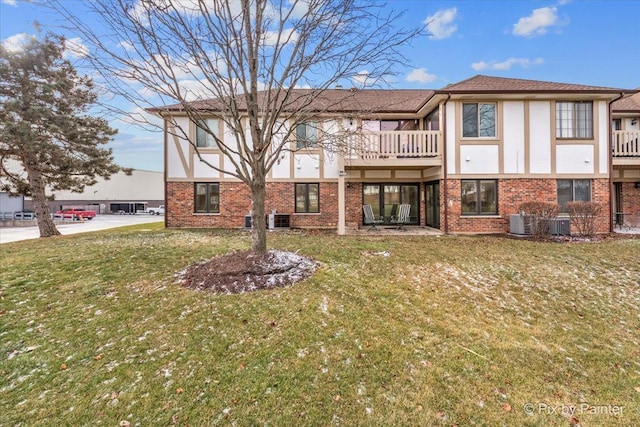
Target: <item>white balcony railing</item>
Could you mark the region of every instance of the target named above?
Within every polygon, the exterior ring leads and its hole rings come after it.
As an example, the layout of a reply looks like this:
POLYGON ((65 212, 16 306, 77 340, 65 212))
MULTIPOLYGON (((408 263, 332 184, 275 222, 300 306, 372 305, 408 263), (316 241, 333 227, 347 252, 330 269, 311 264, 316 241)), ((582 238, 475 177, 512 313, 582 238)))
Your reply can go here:
POLYGON ((353 160, 397 159, 408 158, 418 159, 423 158, 431 158, 440 156, 440 147, 442 139, 440 131, 431 131, 415 130, 413 131, 368 131, 354 134, 348 137, 350 140, 348 144, 350 148, 347 158, 353 160))
POLYGON ((613 134, 612 148, 614 157, 640 157, 640 131, 614 131, 613 134))

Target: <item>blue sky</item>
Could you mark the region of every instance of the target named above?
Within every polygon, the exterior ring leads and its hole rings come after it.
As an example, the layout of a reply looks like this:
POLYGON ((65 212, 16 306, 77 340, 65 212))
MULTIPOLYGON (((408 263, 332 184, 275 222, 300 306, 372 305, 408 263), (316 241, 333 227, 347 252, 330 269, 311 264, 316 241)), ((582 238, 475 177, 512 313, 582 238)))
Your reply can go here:
MULTIPOLYGON (((409 26, 426 25, 430 35, 416 40, 403 50, 410 61, 399 73, 392 85, 397 88, 421 88, 436 89, 478 74, 624 88, 640 88, 640 0, 580 1, 448 1, 390 0, 386 3, 395 10, 407 10, 406 14, 398 24, 409 26)), ((161 171, 163 167, 162 134, 142 130, 120 122, 113 122, 112 126, 119 129, 119 133, 111 144, 116 162, 122 166, 161 171)), ((5 44, 19 39, 19 34, 36 34, 33 23, 38 20, 46 32, 56 20, 52 13, 32 3, 18 0, 0 0, 0 39, 5 44)))

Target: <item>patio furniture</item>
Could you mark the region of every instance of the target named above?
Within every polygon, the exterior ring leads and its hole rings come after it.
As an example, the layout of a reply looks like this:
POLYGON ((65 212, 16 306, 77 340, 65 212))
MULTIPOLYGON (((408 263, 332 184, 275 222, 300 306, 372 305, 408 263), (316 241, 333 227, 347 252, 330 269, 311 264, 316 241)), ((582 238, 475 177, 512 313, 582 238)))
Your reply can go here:
POLYGON ((400 204, 399 210, 397 218, 391 218, 391 222, 397 225, 396 230, 406 230, 404 225, 409 223, 409 218, 411 205, 407 204, 400 204))
POLYGON ((364 225, 371 225, 368 231, 379 230, 376 226, 376 224, 383 224, 384 222, 383 217, 376 217, 373 212, 372 206, 369 204, 363 205, 364 221, 364 225))

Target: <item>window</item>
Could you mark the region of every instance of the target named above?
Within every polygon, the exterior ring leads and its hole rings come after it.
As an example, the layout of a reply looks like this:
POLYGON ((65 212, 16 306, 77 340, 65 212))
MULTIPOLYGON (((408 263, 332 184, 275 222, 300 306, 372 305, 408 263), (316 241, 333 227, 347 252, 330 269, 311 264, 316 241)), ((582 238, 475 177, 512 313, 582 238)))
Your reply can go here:
POLYGON ((556 138, 563 138, 593 139, 593 107, 592 102, 556 102, 556 138))
POLYGON ((424 129, 427 130, 431 130, 435 131, 439 130, 439 109, 436 109, 429 114, 428 114, 424 120, 424 129))
POLYGON ((498 215, 497 202, 497 180, 462 180, 461 185, 461 193, 462 215, 498 215))
POLYGON ((495 137, 496 135, 495 129, 496 109, 496 105, 492 103, 463 103, 463 137, 495 137))
POLYGON ((577 179, 573 180, 569 179, 559 179, 557 182, 557 200, 560 212, 565 213, 567 212, 566 203, 573 201, 591 201, 591 181, 587 179, 577 179))
POLYGON ((295 213, 319 213, 319 183, 300 183, 295 185, 295 213))
POLYGON ((194 212, 199 213, 219 213, 219 204, 220 198, 219 183, 195 183, 194 198, 194 212))
POLYGON ((618 130, 622 130, 622 120, 620 119, 614 119, 613 122, 613 130, 620 131, 618 130))
POLYGON ((207 119, 205 120, 198 120, 196 128, 196 146, 200 148, 216 148, 217 146, 216 142, 213 135, 218 136, 218 119, 207 119))
POLYGON ((314 122, 302 123, 296 125, 296 149, 308 148, 312 148, 317 147, 318 143, 318 127, 317 123, 314 122))

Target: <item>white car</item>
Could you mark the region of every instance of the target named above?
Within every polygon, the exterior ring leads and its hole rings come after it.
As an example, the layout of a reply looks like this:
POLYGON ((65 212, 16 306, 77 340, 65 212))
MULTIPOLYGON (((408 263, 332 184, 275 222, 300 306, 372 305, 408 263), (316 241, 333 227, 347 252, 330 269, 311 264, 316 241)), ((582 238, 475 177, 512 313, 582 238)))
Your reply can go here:
POLYGON ((150 215, 164 215, 165 213, 165 205, 160 205, 159 207, 155 208, 148 208, 147 211, 150 215))

